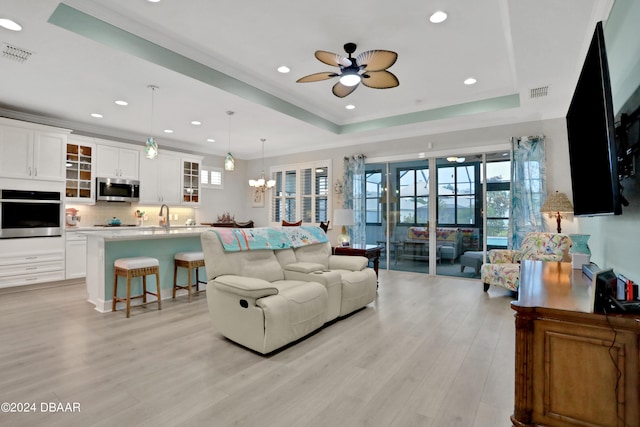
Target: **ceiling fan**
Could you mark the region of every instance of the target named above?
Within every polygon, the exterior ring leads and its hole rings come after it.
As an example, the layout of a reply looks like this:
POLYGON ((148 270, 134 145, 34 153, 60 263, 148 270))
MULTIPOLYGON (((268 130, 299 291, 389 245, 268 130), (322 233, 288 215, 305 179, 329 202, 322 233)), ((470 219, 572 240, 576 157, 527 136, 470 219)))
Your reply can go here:
POLYGON ((326 51, 319 50, 315 52, 315 57, 325 64, 340 68, 340 73, 326 72, 315 73, 298 79, 297 83, 315 82, 339 77, 339 81, 333 86, 332 91, 335 96, 342 98, 352 93, 358 86, 360 82, 367 87, 378 89, 384 89, 396 87, 400 84, 396 76, 387 70, 397 61, 397 52, 386 50, 372 50, 360 53, 355 58, 351 58, 357 47, 355 43, 345 43, 344 48, 348 57, 326 51))

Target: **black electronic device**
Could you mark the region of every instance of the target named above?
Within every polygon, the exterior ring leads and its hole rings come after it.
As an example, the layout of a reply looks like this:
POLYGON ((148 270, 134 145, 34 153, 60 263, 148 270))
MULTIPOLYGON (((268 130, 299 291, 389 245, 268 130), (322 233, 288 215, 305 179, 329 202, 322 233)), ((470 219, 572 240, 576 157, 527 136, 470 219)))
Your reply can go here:
POLYGON ((594 273, 592 281, 592 304, 591 304, 594 313, 610 313, 617 312, 621 310, 615 303, 615 293, 617 289, 617 277, 612 269, 604 269, 594 273))
POLYGON ((622 213, 620 187, 618 176, 614 117, 612 95, 602 23, 600 21, 596 26, 566 118, 568 135, 574 211, 574 216, 585 216, 613 214, 618 215, 622 213))
POLYGON ((640 312, 640 301, 625 301, 617 299, 617 290, 618 276, 614 273, 612 269, 605 269, 594 273, 592 283, 592 299, 591 304, 594 313, 610 314, 615 313, 635 314, 640 312))
POLYGON ((582 265, 582 270, 583 274, 587 276, 590 280, 593 280, 593 275, 599 271, 600 271, 600 269, 595 263, 591 262, 590 263, 582 265))

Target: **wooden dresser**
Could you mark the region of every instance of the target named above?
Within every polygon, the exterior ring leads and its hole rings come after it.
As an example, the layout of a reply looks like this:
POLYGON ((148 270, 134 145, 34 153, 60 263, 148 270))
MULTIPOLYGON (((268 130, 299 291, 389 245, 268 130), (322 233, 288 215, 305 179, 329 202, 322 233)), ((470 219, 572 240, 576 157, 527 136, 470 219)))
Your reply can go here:
POLYGON ((545 426, 640 427, 640 353, 640 315, 605 315, 591 313, 590 280, 578 270, 573 270, 570 263, 523 261, 521 267, 519 299, 511 304, 516 313, 515 386, 515 408, 511 420, 514 426, 545 426))

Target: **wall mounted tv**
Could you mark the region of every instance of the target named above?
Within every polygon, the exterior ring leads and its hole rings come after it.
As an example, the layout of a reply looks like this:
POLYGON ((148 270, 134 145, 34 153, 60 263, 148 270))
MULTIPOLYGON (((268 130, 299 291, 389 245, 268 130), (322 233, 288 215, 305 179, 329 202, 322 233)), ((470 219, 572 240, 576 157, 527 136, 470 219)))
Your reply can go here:
POLYGON ((617 163, 614 116, 610 79, 602 23, 598 22, 566 117, 568 136, 574 210, 574 216, 617 215, 622 214, 619 182, 617 170, 617 163))

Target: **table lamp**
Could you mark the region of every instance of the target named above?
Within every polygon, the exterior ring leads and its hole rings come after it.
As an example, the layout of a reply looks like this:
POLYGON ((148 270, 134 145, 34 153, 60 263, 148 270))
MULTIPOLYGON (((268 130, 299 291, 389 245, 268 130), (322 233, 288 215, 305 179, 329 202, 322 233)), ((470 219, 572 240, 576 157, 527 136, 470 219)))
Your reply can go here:
POLYGON ((354 225, 354 213, 352 209, 335 209, 334 211, 333 220, 336 225, 341 225, 342 227, 341 232, 338 236, 338 244, 342 246, 350 246, 350 237, 347 230, 347 226, 354 225))
POLYGON ((556 216, 557 224, 557 232, 561 234, 561 225, 562 213, 573 213, 573 206, 566 195, 557 191, 548 197, 543 204, 540 210, 543 213, 548 213, 551 219, 555 213, 556 216))

